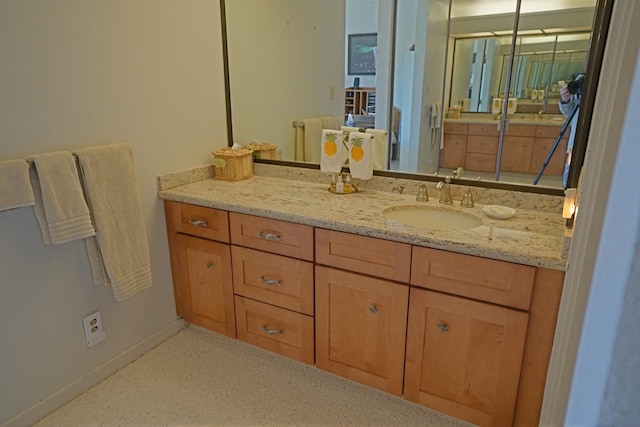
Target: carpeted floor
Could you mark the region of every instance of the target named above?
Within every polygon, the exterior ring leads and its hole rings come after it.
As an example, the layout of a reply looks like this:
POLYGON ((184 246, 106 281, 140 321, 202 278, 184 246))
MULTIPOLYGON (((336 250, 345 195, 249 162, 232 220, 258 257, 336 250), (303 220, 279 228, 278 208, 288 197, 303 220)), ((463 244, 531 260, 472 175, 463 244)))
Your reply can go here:
POLYGON ((39 422, 36 427, 63 426, 326 426, 426 426, 450 427, 469 426, 468 424, 396 397, 336 376, 318 369, 196 327, 188 327, 85 393, 39 422))

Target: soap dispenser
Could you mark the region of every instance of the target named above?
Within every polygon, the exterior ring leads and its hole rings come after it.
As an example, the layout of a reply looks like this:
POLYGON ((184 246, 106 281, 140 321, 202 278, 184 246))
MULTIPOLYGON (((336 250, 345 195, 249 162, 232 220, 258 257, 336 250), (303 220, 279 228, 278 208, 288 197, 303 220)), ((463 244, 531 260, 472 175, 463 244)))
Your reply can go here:
POLYGON ((344 193, 344 184, 341 175, 338 175, 336 185, 336 193, 344 193))
POLYGON ((353 192, 353 187, 351 182, 351 178, 350 174, 346 174, 343 182, 344 186, 344 191, 345 193, 349 193, 353 192))

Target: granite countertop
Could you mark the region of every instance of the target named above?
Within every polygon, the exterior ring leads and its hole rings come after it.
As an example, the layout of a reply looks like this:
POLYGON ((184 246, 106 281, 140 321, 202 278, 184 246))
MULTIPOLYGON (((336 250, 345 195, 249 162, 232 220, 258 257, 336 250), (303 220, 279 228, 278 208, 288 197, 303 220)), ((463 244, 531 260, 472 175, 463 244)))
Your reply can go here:
POLYGON ((329 193, 327 184, 295 180, 269 176, 254 176, 243 181, 233 182, 208 178, 159 191, 159 198, 298 223, 318 227, 477 256, 564 271, 566 267, 566 260, 562 258, 564 231, 564 223, 560 213, 518 208, 515 216, 506 220, 498 220, 490 218, 482 212, 483 205, 478 203, 472 208, 461 208, 456 198, 453 206, 444 206, 438 203, 438 197, 430 195, 429 202, 416 202, 414 194, 399 194, 395 192, 375 190, 366 188, 358 193, 344 195, 329 193), (481 226, 467 230, 428 230, 405 225, 388 219, 381 213, 383 209, 400 205, 417 205, 464 212, 478 217, 482 222, 481 226))
MULTIPOLYGON (((565 120, 564 116, 558 115, 554 115, 553 117, 540 119, 538 118, 510 117, 508 118, 509 124, 519 124, 541 126, 562 126, 565 120)), ((497 125, 498 121, 491 115, 484 114, 484 115, 461 117, 457 119, 448 118, 444 119, 444 123, 480 124, 486 124, 497 125)))

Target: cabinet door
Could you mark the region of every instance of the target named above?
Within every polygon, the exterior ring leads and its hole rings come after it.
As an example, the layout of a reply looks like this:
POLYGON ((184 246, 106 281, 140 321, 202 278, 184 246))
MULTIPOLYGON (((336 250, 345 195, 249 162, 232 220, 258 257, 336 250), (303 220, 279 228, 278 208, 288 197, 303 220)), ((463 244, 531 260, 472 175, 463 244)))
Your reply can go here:
POLYGON ((316 364, 319 368, 370 386, 399 396, 402 392, 403 371, 407 313, 408 287, 400 284, 334 269, 318 266, 316 270, 316 364))
POLYGON ((408 326, 404 398, 481 426, 511 426, 514 414, 528 320, 528 313, 507 308, 435 292, 412 288, 411 293, 408 326))
MULTIPOLYGON (((536 137, 534 143, 530 168, 530 173, 538 173, 542 167, 555 143, 555 139, 549 138, 540 138, 536 137)), ((563 138, 557 146, 544 171, 544 175, 554 175, 558 176, 563 174, 566 160, 567 140, 563 138)))
POLYGON ((449 134, 444 134, 443 139, 443 148, 440 152, 440 167, 456 169, 455 168, 464 165, 467 142, 467 135, 449 134))
POLYGON ((236 336, 231 267, 231 258, 229 245, 193 237, 177 234, 175 240, 177 261, 174 265, 177 273, 174 277, 176 289, 180 290, 180 300, 181 309, 179 313, 187 321, 222 334, 232 337, 236 336))
POLYGON ((503 147, 501 165, 501 171, 529 173, 533 148, 534 137, 506 136, 505 135, 503 147))

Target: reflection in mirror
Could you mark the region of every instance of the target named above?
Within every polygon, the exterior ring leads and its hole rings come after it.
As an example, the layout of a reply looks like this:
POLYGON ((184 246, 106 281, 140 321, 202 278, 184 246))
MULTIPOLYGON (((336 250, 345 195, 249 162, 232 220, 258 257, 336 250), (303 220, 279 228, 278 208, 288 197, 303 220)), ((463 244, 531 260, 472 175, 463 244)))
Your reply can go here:
MULTIPOLYGON (((452 169, 462 166, 468 169, 462 179, 494 181, 497 172, 501 182, 531 185, 531 175, 546 153, 541 139, 554 140, 550 132, 528 136, 513 135, 520 125, 541 126, 544 118, 557 127, 562 125, 562 115, 552 109, 558 98, 558 83, 571 78, 563 75, 585 59, 596 0, 544 1, 522 0, 513 62, 514 70, 511 88, 519 116, 511 116, 509 136, 500 130, 493 100, 505 94, 503 64, 513 45, 517 1, 452 0, 449 20, 449 0, 329 0, 317 1, 281 0, 223 0, 226 10, 230 103, 233 135, 229 139, 244 145, 256 141, 277 144, 279 160, 315 162, 300 151, 299 139, 305 118, 334 117, 344 124, 356 77, 360 79, 359 86, 375 94, 375 106, 368 105, 359 119, 367 125, 388 131, 389 167, 390 171, 429 174, 450 174, 452 169), (378 46, 375 75, 348 75, 346 50, 349 34, 377 33, 378 46), (472 114, 482 114, 494 121, 487 135, 473 135, 482 130, 468 120, 472 114), (551 36, 553 46, 527 53, 528 38, 551 36), (536 86, 544 88, 544 97, 525 112, 536 86), (583 47, 559 47, 581 31, 583 47), (500 136, 507 138, 504 153, 493 145, 500 136), (461 117, 455 120, 449 110, 459 104, 461 117), (455 123, 467 125, 457 134, 449 132, 455 123), (511 180, 511 174, 527 174, 526 180, 511 180), (495 171, 499 155, 502 161, 500 168, 495 171), (520 119, 534 123, 518 123, 520 119)), ((557 181, 548 184, 545 175, 540 187, 561 188, 557 181)), ((506 118, 501 116, 501 125, 507 125, 506 118)))
MULTIPOLYGON (((479 9, 489 14, 489 7, 482 8, 480 1, 452 0, 451 39, 452 46, 448 113, 443 126, 443 148, 440 153, 440 169, 464 167, 468 174, 487 180, 492 176, 499 181, 561 188, 570 135, 574 132, 562 132, 567 118, 562 115, 558 105, 561 87, 571 80, 572 75, 585 70, 590 37, 590 27, 595 9, 595 0, 555 3, 529 0, 502 2, 503 14, 490 14, 486 20, 479 21, 479 9), (510 13, 519 4, 520 14, 510 13), (541 169, 544 176, 536 179, 541 169)), ((575 129, 575 122, 569 129, 575 129)))

